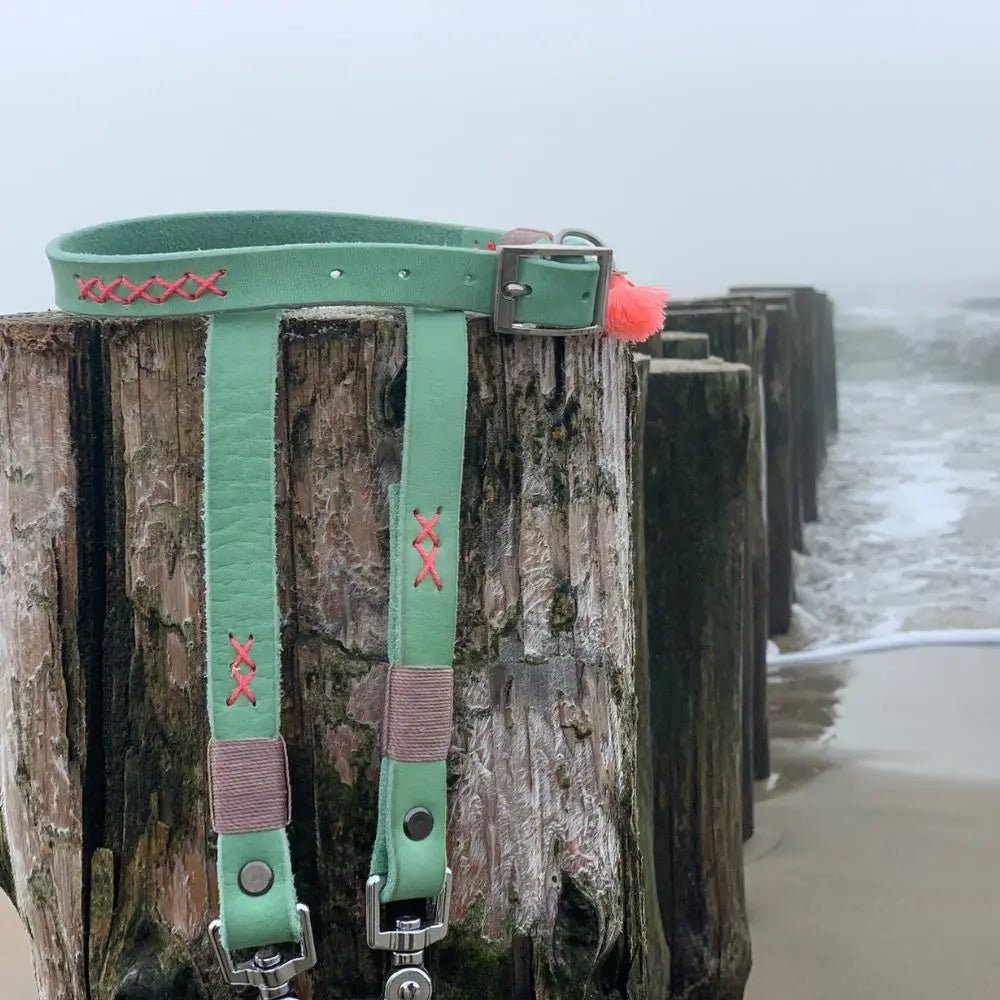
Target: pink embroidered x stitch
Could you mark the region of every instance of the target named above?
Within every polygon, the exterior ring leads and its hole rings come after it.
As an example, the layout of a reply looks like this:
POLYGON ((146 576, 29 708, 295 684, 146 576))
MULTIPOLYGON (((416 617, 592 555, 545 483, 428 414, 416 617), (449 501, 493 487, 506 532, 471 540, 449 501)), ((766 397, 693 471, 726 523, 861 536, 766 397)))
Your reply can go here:
POLYGON ((242 645, 236 640, 233 634, 229 632, 229 641, 238 654, 230 666, 232 675, 237 682, 237 686, 227 700, 226 704, 230 707, 235 703, 241 694, 245 694, 252 705, 256 706, 256 699, 249 686, 256 669, 255 662, 249 657, 249 650, 254 640, 253 634, 249 634, 246 643, 242 645), (243 674, 239 666, 245 663, 249 669, 247 674, 243 674))
POLYGON ((423 561, 423 566, 414 581, 414 587, 418 586, 429 574, 438 590, 442 590, 443 584, 434 564, 436 556, 440 543, 434 528, 440 516, 440 509, 429 518, 424 518, 416 509, 413 514, 422 528, 411 544, 420 554, 423 561), (431 545, 430 550, 425 549, 422 544, 425 538, 429 538, 431 545))
POLYGON ((228 293, 216 285, 217 280, 226 273, 218 269, 206 277, 188 272, 175 279, 168 279, 155 274, 136 284, 122 274, 105 284, 97 277, 77 277, 81 300, 89 300, 100 303, 110 300, 122 305, 130 305, 140 298, 152 304, 162 304, 174 294, 192 302, 207 293, 225 297, 228 293), (190 291, 186 286, 189 282, 195 285, 190 291), (119 289, 125 293, 119 295, 119 289))

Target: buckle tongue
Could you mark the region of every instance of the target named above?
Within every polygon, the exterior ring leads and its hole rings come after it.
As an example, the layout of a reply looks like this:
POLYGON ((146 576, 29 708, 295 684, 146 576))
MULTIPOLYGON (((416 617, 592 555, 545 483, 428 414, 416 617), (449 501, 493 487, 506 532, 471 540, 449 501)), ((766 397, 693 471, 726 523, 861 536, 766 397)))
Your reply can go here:
POLYGON ((317 959, 309 910, 305 905, 297 904, 302 931, 302 949, 299 955, 283 960, 280 952, 273 948, 259 949, 251 960, 235 963, 231 952, 223 947, 220 934, 221 920, 213 920, 209 926, 209 938, 223 972, 226 982, 232 986, 252 986, 258 988, 260 1000, 296 1000, 292 990, 291 981, 300 973, 314 967, 317 959))
POLYGON ((582 230, 563 230, 552 244, 529 244, 521 245, 501 244, 497 246, 498 266, 492 321, 495 333, 545 336, 572 336, 598 333, 603 331, 612 269, 612 250, 600 244, 596 237, 582 230), (515 322, 516 299, 530 293, 530 289, 518 281, 519 261, 528 256, 569 257, 596 257, 599 269, 592 324, 584 327, 545 327, 515 322), (593 245, 586 246, 565 244, 560 241, 568 235, 592 240, 593 245))

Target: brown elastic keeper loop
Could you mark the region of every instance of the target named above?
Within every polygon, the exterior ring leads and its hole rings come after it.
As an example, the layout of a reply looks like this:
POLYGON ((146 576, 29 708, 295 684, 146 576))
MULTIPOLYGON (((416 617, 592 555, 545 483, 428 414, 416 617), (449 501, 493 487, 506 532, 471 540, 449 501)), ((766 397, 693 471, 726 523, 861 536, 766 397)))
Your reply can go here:
POLYGON ((555 239, 554 234, 550 232, 526 228, 516 228, 505 233, 499 240, 499 245, 528 245, 541 242, 552 243, 555 239))
POLYGON ((291 801, 287 754, 284 740, 278 737, 241 740, 210 740, 208 750, 209 790, 212 826, 217 834, 245 833, 284 828, 289 824, 291 816, 291 801))
POLYGON ((383 732, 383 753, 400 762, 420 762, 446 760, 451 743, 453 707, 453 672, 451 667, 442 666, 426 667, 414 667, 390 665, 387 678, 383 732))

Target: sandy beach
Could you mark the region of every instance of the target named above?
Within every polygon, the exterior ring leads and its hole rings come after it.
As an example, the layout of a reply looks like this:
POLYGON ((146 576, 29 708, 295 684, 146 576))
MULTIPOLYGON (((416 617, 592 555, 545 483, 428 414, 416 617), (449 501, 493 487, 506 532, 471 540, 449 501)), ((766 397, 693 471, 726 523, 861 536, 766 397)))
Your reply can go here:
POLYGON ((14 1000, 37 1000, 37 993, 28 950, 28 939, 19 917, 12 904, 4 894, 0 892, 0 963, 3 967, 4 986, 3 995, 14 1000))
MULTIPOLYGON (((912 650, 868 656, 846 665, 793 668, 771 679, 774 777, 759 789, 756 835, 747 847, 747 893, 755 961, 746 1000, 939 1000, 944 997, 978 1000, 997 997, 1000 968, 997 928, 1000 918, 1000 731, 995 710, 1000 701, 1000 648, 912 650)), ((36 1000, 24 932, 10 903, 0 898, 0 955, 4 968, 4 997, 36 1000)))
POLYGON ((985 649, 930 649, 872 655, 847 666, 796 668, 772 686, 775 777, 760 793, 756 835, 747 848, 746 880, 754 959, 747 1000, 881 1000, 887 997, 933 1000, 946 996, 974 1000, 996 998, 1000 972, 997 926, 1000 915, 1000 731, 995 709, 1000 700, 1000 648, 985 649))

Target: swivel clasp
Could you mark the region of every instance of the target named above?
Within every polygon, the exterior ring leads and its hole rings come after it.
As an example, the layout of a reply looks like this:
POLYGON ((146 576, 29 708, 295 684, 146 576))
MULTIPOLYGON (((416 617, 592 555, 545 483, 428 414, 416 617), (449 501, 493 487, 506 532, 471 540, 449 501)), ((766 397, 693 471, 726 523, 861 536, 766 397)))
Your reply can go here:
POLYGON ((228 984, 234 986, 253 986, 259 990, 259 1000, 299 1000, 293 991, 292 981, 296 975, 313 967, 316 962, 316 952, 309 911, 306 906, 298 903, 297 907, 301 928, 301 951, 298 955, 284 956, 276 947, 259 948, 250 960, 236 963, 231 952, 224 948, 221 941, 221 921, 213 920, 209 927, 209 938, 228 984))
POLYGON ((452 880, 451 869, 446 869, 442 891, 434 901, 433 915, 426 919, 414 916, 398 917, 392 930, 382 928, 380 893, 382 880, 378 875, 371 876, 366 885, 366 928, 369 947, 392 952, 392 969, 385 983, 383 1000, 431 1000, 433 990, 431 978, 424 966, 424 949, 443 938, 448 930, 452 880))

